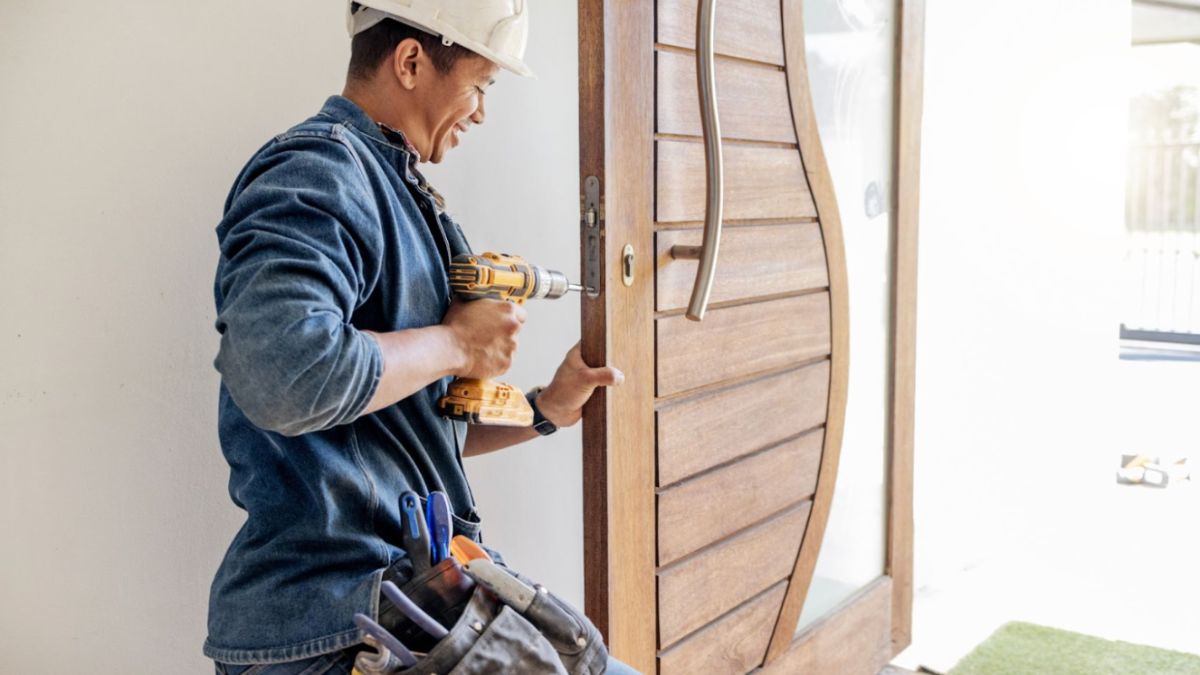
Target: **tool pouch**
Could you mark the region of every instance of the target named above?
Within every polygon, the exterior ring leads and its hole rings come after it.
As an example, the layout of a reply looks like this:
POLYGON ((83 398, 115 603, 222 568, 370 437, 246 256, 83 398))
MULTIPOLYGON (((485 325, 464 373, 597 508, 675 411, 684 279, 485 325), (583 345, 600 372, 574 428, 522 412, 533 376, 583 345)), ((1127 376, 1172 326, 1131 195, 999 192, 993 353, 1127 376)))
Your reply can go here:
POLYGON ((608 660, 608 653, 599 631, 583 613, 551 592, 545 587, 510 569, 504 568, 520 580, 538 591, 533 601, 524 613, 524 617, 532 623, 553 646, 566 670, 573 675, 600 675, 606 671, 608 660))
POLYGON ((426 652, 415 666, 401 673, 476 675, 507 672, 531 674, 560 673, 567 675, 600 675, 606 670, 608 655, 600 633, 585 615, 534 581, 501 567, 538 591, 534 600, 523 614, 505 604, 468 577, 454 559, 447 559, 403 585, 402 591, 445 627, 453 626, 449 635, 436 643, 423 631, 405 618, 385 598, 381 603, 379 622, 415 652, 426 652))
MULTIPOLYGON (((403 592, 435 620, 443 626, 454 625, 471 599, 476 583, 465 574, 454 559, 447 558, 423 573, 412 577, 405 583, 401 583, 390 568, 383 578, 397 584, 403 592)), ((433 647, 434 641, 426 632, 408 619, 386 597, 380 597, 379 623, 411 649, 417 651, 427 651, 433 647)))
POLYGON ((520 673, 532 675, 569 675, 553 646, 537 628, 512 608, 498 601, 485 589, 477 586, 449 634, 435 645, 410 668, 400 671, 400 675, 488 675, 496 673, 520 673))

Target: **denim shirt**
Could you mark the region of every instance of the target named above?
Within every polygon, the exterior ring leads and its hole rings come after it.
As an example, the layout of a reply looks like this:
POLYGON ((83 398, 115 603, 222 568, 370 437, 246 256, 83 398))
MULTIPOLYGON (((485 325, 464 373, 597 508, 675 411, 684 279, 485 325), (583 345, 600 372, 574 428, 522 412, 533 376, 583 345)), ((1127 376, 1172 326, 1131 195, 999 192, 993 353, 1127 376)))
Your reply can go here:
POLYGON ((220 347, 214 364, 220 373, 219 438, 231 472, 228 492, 248 517, 229 548, 212 584, 205 655, 229 664, 290 661, 342 649, 361 640, 351 618, 357 611, 376 617, 381 573, 395 562, 403 568, 398 498, 406 490, 447 492, 453 510, 455 533, 478 538, 479 522, 460 457, 467 427, 437 414, 436 402, 445 393, 449 378, 435 382, 398 403, 368 415, 360 415, 375 392, 383 369, 380 347, 364 330, 386 332, 440 324, 448 306, 447 257, 470 250, 459 228, 440 208, 441 200, 415 169, 416 154, 399 133, 380 128, 350 100, 334 95, 320 113, 267 143, 247 164, 232 187, 217 233, 221 250, 214 286, 220 347))

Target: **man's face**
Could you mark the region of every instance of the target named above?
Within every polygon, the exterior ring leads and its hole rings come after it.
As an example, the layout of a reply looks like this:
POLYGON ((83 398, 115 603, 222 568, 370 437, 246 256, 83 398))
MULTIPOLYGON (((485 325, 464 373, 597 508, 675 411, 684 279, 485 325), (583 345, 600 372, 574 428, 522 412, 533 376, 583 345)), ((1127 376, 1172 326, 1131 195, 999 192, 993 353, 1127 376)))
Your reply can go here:
POLYGON ((480 55, 458 59, 450 73, 443 74, 431 68, 429 86, 419 98, 423 112, 426 138, 410 139, 417 147, 423 159, 435 163, 441 162, 447 152, 461 142, 461 137, 472 124, 482 124, 485 118, 484 98, 487 88, 493 83, 498 66, 480 55))

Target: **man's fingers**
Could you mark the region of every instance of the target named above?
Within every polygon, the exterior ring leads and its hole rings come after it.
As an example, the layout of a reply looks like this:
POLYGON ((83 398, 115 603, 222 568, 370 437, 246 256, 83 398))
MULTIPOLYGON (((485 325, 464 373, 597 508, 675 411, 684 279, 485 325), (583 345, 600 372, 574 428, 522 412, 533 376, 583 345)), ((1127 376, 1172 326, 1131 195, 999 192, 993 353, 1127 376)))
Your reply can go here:
POLYGON ((581 351, 581 343, 577 342, 568 352, 564 360, 565 362, 578 367, 587 367, 582 358, 581 351))

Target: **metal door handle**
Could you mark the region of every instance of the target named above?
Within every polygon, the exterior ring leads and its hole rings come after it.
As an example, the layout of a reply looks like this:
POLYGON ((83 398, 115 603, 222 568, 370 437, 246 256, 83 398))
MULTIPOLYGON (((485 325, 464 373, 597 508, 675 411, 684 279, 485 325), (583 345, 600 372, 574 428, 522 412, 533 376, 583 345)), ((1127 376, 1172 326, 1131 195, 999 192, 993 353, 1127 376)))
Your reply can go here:
POLYGON ((715 19, 715 0, 699 0, 696 43, 697 57, 697 76, 706 164, 706 199, 703 247, 685 246, 672 246, 671 257, 678 259, 699 259, 699 264, 687 315, 690 320, 701 321, 707 309, 717 261, 723 218, 723 161, 719 118, 716 95, 713 34, 715 19))

